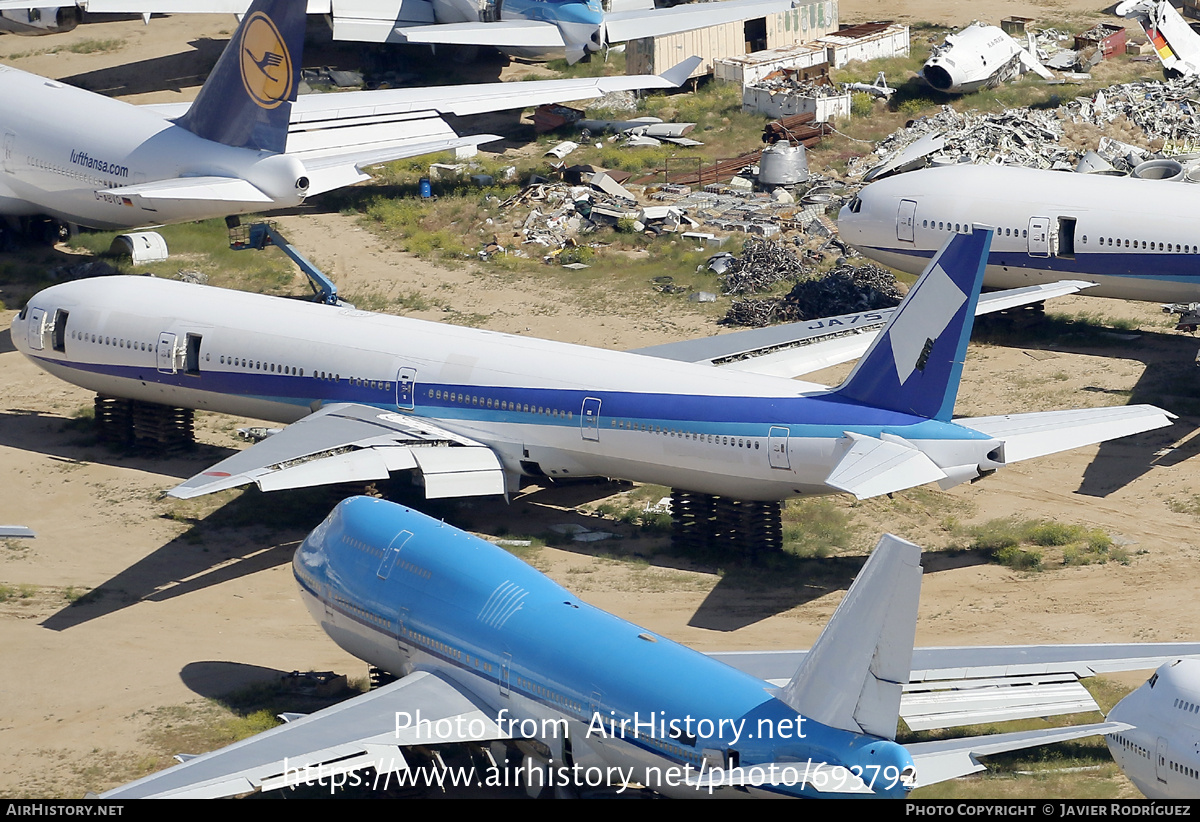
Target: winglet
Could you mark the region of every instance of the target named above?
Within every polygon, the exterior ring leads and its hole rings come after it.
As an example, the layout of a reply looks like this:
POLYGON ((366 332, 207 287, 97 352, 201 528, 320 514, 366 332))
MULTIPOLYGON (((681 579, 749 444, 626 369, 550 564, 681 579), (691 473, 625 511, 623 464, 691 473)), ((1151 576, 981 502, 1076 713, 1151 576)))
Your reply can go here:
POLYGON ((938 252, 848 378, 832 395, 852 402, 943 421, 951 420, 993 233, 990 227, 975 225, 969 233, 953 235, 938 252))
POLYGON ((307 15, 307 0, 256 0, 249 9, 193 103, 177 124, 203 138, 231 146, 281 153, 285 151, 292 104, 296 100, 307 15))
POLYGON ((895 740, 902 690, 910 675, 921 580, 920 547, 889 534, 882 537, 821 635, 779 697, 803 716, 836 728, 895 740))
POLYGON ((662 73, 660 77, 669 83, 674 87, 678 87, 688 80, 694 71, 702 62, 702 58, 697 56, 693 56, 684 60, 678 64, 662 73))

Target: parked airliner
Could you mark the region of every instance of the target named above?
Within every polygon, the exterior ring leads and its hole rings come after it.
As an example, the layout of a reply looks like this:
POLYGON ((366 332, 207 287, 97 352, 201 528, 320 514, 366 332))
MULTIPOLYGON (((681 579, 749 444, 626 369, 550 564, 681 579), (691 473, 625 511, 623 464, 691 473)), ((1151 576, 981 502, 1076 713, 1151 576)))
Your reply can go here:
POLYGON ((686 61, 669 77, 624 77, 372 91, 297 96, 305 25, 305 0, 256 0, 191 105, 135 106, 0 65, 0 217, 46 216, 88 228, 117 229, 181 222, 296 206, 312 195, 369 179, 363 168, 399 158, 489 142, 495 135, 461 136, 442 119, 443 114, 468 114, 595 97, 613 90, 674 87, 689 75, 697 60, 686 61))
MULTIPOLYGON (((11 324, 16 348, 52 374, 100 394, 291 423, 285 430, 197 475, 170 492, 186 498, 255 481, 263 490, 385 478, 393 471, 419 469, 428 497, 498 494, 517 489, 520 476, 625 478, 741 500, 766 501, 846 491, 865 498, 935 481, 947 487, 977 478, 1013 462, 1165 426, 1172 415, 1149 405, 954 419, 953 411, 992 231, 980 229, 950 237, 843 384, 836 389, 748 372, 741 361, 714 368, 708 339, 693 362, 591 348, 153 278, 110 277, 59 284, 36 294, 11 324)), ((866 315, 831 320, 840 343, 866 315)), ((799 348, 796 362, 815 359, 799 348)))
MULTIPOLYGON (((582 787, 639 785, 669 796, 905 797, 912 789, 982 770, 977 757, 1128 728, 1113 722, 902 745, 895 743, 902 693, 910 680, 922 569, 919 547, 889 535, 882 538, 818 639, 781 688, 589 605, 497 546, 394 503, 359 496, 342 502, 297 550, 292 568, 308 611, 339 647, 402 678, 390 685, 108 792, 102 798, 208 798, 307 785, 397 785, 418 776, 403 753, 413 746, 514 741, 522 755, 477 768, 470 783, 504 784, 576 792, 582 787), (381 778, 369 780, 352 772, 372 767, 381 778)), ((1122 646, 1120 660, 1102 646, 995 649, 945 648, 917 650, 951 677, 960 678, 977 663, 990 679, 953 693, 949 701, 976 702, 1014 690, 1005 679, 1037 654, 1039 672, 1086 671, 1099 659, 1112 670, 1170 653, 1197 653, 1197 646, 1122 646), (987 653, 1007 662, 988 667, 987 653)))
POLYGON ((1128 730, 1107 734, 1106 739, 1113 757, 1137 788, 1147 797, 1153 799, 1200 799, 1200 659, 1181 659, 1164 664, 1138 689, 1121 700, 1109 713, 1109 720, 1132 726, 1128 730))
POLYGON ((838 225, 840 236, 869 258, 903 271, 918 273, 948 238, 978 222, 996 226, 984 281, 986 286, 1007 288, 1071 278, 1096 282, 1087 295, 1134 300, 1186 303, 1200 301, 1200 235, 1193 216, 1200 207, 1200 186, 1174 182, 986 165, 965 164, 898 174, 869 184, 840 212, 838 225))

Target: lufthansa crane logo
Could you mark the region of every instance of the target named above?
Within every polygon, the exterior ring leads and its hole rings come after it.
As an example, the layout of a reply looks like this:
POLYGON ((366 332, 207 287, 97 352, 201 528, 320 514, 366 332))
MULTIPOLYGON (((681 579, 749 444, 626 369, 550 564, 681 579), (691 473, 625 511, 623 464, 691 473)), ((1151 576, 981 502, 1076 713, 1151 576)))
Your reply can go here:
POLYGON ((244 23, 240 46, 240 59, 241 75, 246 91, 259 106, 272 110, 290 97, 293 83, 293 62, 287 47, 279 31, 271 19, 261 12, 256 12, 244 23))

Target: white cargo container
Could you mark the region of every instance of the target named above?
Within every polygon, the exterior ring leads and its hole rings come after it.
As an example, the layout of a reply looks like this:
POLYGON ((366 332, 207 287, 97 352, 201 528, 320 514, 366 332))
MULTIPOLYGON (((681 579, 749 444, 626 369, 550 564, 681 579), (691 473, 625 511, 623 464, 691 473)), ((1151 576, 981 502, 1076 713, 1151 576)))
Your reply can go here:
POLYGON ((814 40, 838 30, 838 0, 818 0, 801 4, 788 11, 753 19, 670 35, 629 41, 626 48, 627 74, 659 74, 694 54, 703 60, 691 76, 696 77, 712 73, 714 60, 727 57, 734 57, 814 40))
POLYGON ((785 69, 797 71, 801 77, 809 76, 810 69, 815 74, 826 73, 823 69, 827 69, 826 50, 823 45, 812 43, 801 43, 750 54, 721 58, 714 61, 714 78, 720 81, 731 82, 743 86, 756 84, 775 71, 785 69))
POLYGON ((908 26, 896 24, 878 23, 868 23, 851 27, 817 38, 817 42, 826 47, 827 60, 833 68, 840 68, 849 62, 859 60, 863 61, 896 56, 908 56, 910 43, 908 26))
POLYGON ((832 122, 850 117, 851 97, 849 93, 826 96, 814 96, 800 92, 792 92, 761 86, 747 86, 742 89, 743 102, 742 111, 760 113, 773 118, 779 118, 811 112, 815 114, 815 120, 819 122, 832 122))

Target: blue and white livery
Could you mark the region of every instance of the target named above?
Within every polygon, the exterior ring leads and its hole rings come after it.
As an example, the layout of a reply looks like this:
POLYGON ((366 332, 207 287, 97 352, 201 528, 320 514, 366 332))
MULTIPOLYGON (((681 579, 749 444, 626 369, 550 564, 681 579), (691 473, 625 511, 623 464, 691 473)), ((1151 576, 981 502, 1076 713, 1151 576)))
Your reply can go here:
POLYGON ((1095 282, 1088 295, 1142 301, 1190 303, 1200 301, 1200 236, 1193 216, 1200 207, 1200 186, 1164 181, 1001 166, 965 164, 903 173, 870 183, 839 213, 839 235, 866 256, 903 272, 918 273, 947 239, 979 222, 996 228, 988 258, 984 285, 996 288, 1012 288, 1067 279, 1095 282))
MULTIPOLYGON (((905 745, 895 743, 902 694, 909 680, 922 570, 919 547, 889 535, 882 539, 818 639, 780 688, 591 606, 498 547, 393 503, 359 496, 340 503, 297 551, 292 566, 309 613, 343 649, 403 678, 378 690, 111 791, 102 798, 216 797, 309 784, 364 784, 350 773, 367 767, 386 777, 365 784, 394 784, 412 775, 404 752, 411 746, 512 741, 523 754, 517 762, 492 762, 520 775, 503 783, 571 792, 584 787, 640 785, 669 796, 905 797, 911 789, 981 770, 977 756, 1126 729, 1123 724, 1107 723, 905 745)), ((1100 649, 1065 648, 1039 670, 1084 670, 1100 649)), ((993 665, 988 680, 952 695, 948 702, 980 702, 981 691, 1003 692, 1005 675, 993 665)), ((972 649, 932 649, 940 666, 966 677, 972 649)), ((484 782, 493 768, 479 767, 470 783, 484 782)))
MULTIPOLYGON (((56 285, 35 295, 11 326, 15 347, 51 374, 101 394, 290 423, 290 427, 190 479, 169 493, 187 498, 255 481, 263 490, 385 478, 393 471, 417 469, 430 497, 499 494, 517 489, 521 475, 547 478, 616 477, 744 500, 768 501, 845 491, 864 499, 934 481, 948 488, 1014 462, 1168 425, 1172 415, 1150 405, 951 419, 992 231, 981 228, 952 238, 890 318, 850 377, 837 389, 752 372, 744 360, 720 366, 647 355, 617 352, 151 278, 110 277, 56 285)), ((820 351, 791 350, 798 373, 805 360, 827 364, 820 351)), ((851 329, 839 324, 834 343, 842 344, 851 329)))

